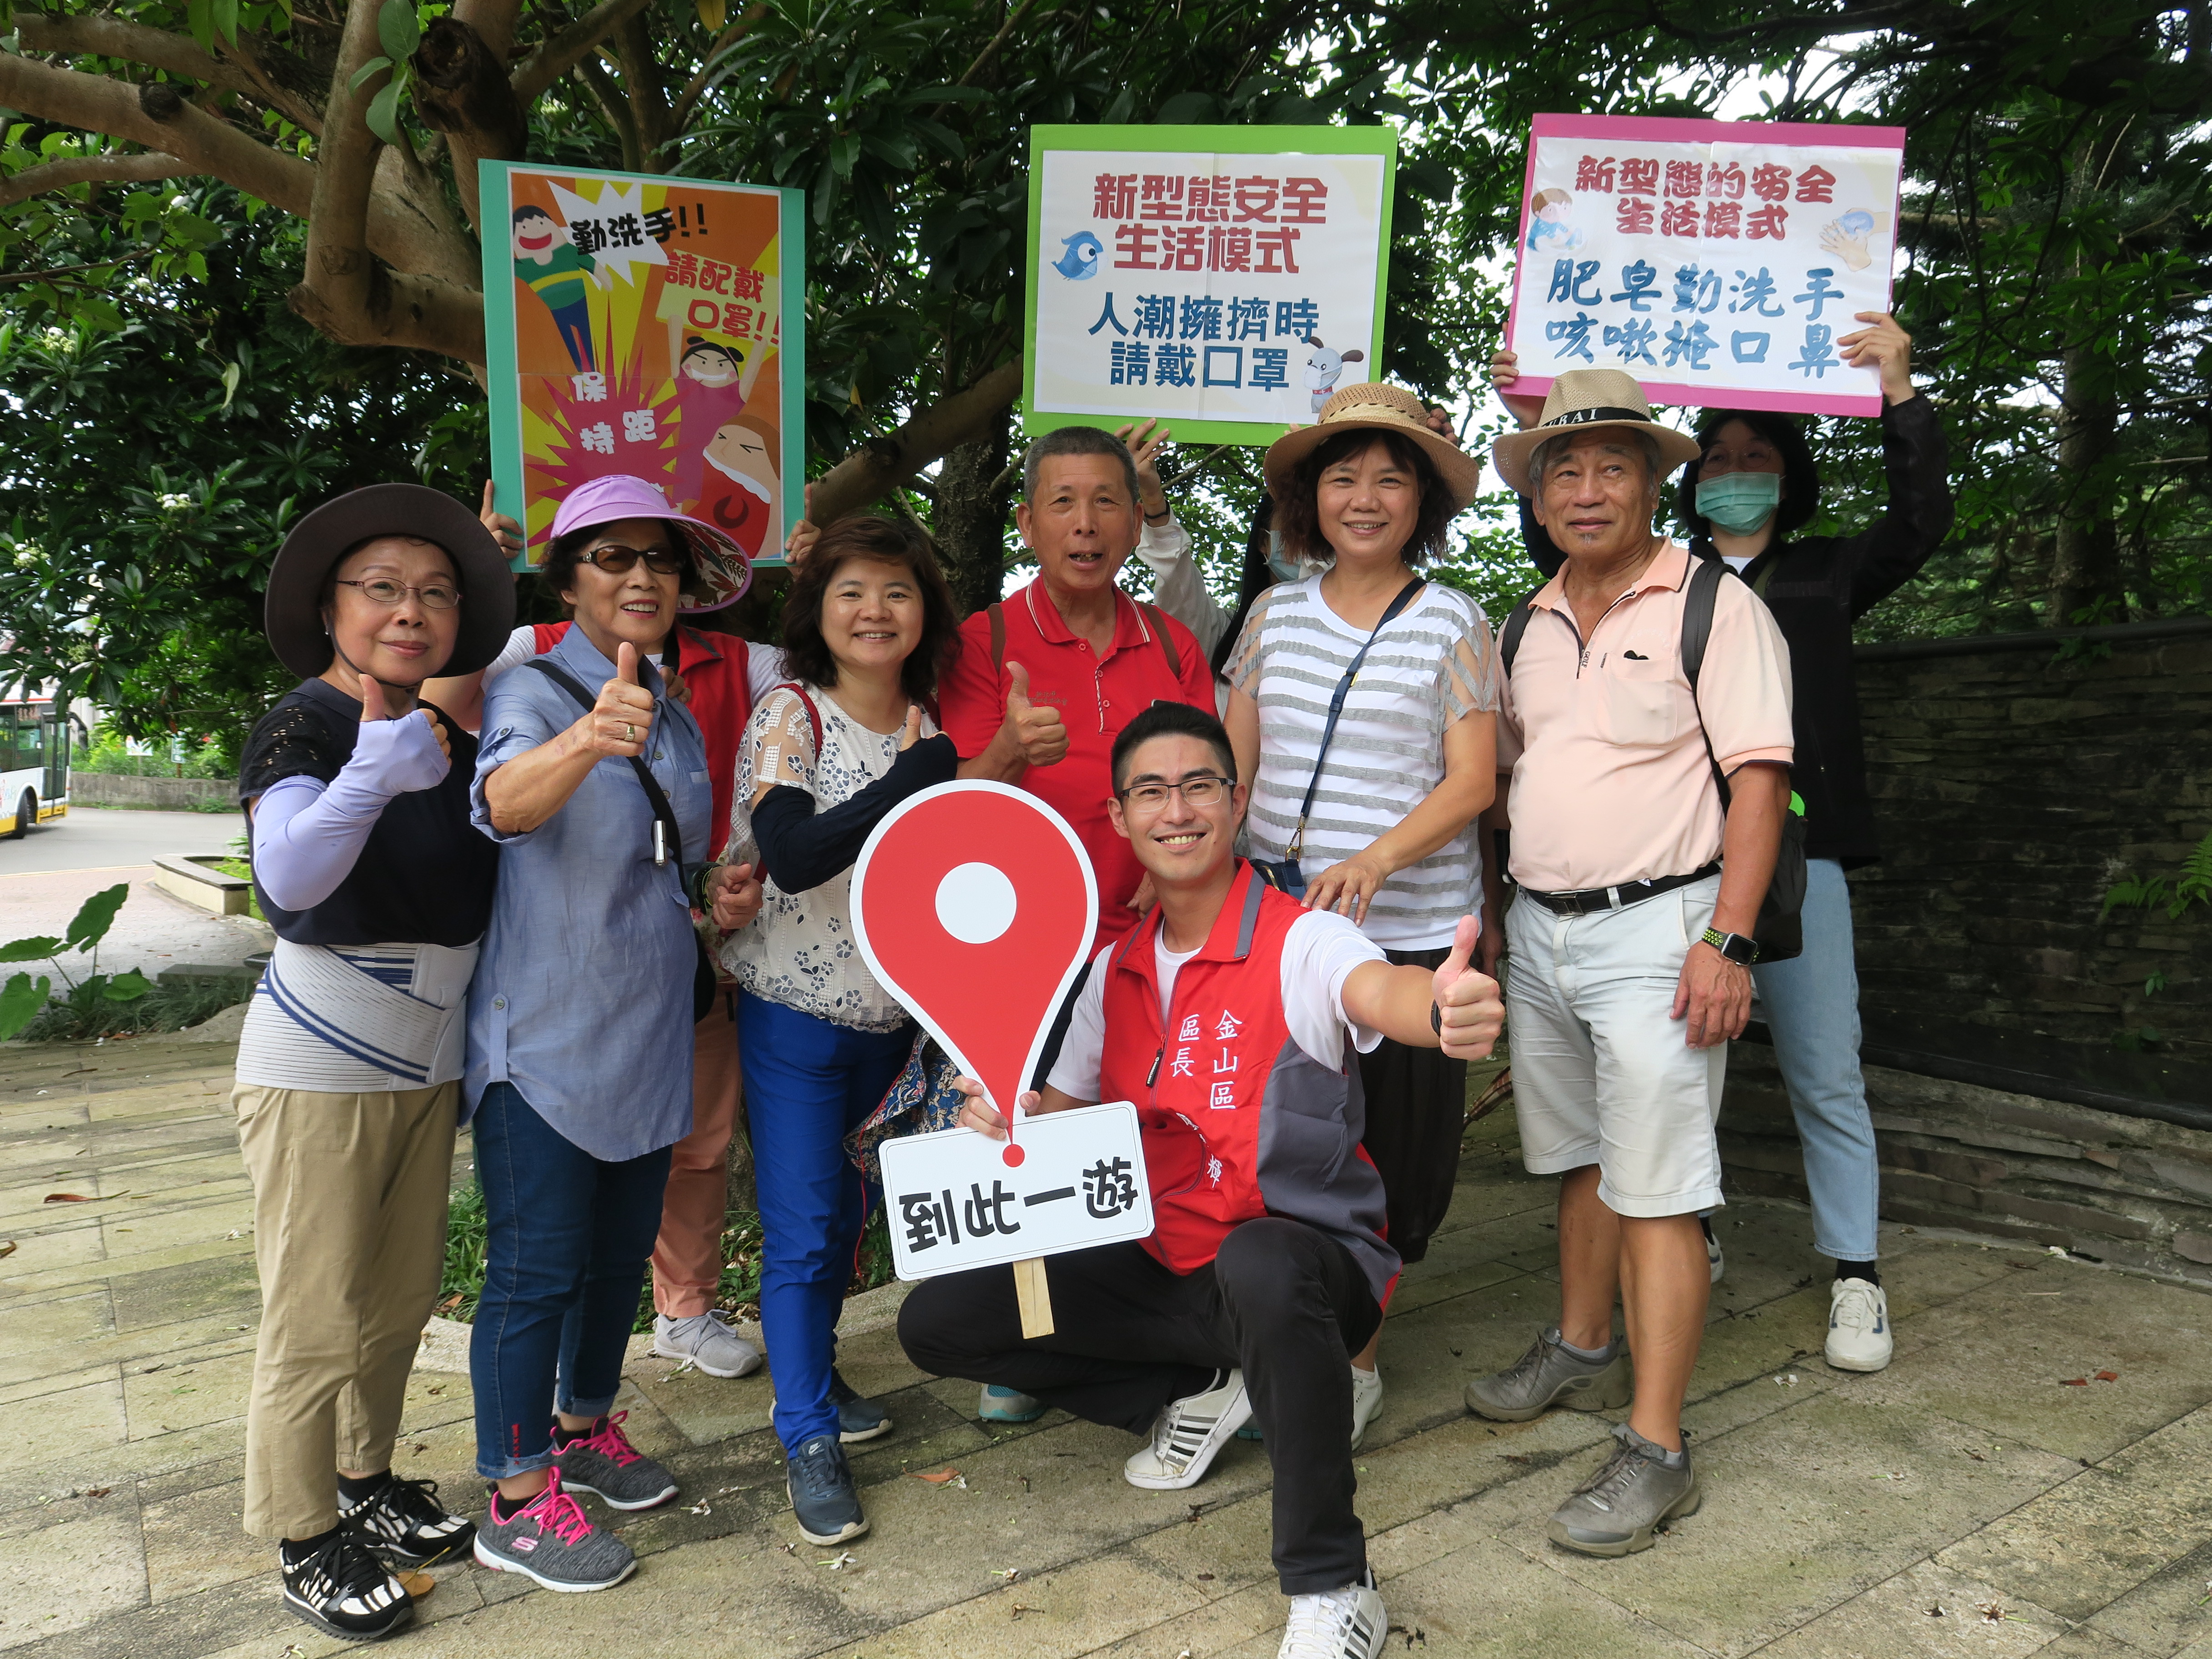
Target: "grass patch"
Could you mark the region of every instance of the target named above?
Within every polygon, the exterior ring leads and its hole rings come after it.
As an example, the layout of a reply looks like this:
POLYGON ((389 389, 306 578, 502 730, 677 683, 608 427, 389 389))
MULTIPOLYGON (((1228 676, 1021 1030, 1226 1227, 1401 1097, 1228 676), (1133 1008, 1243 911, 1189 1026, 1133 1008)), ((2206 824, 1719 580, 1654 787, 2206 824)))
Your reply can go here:
POLYGON ((130 1002, 96 1001, 82 1006, 58 998, 52 1000, 19 1035, 23 1042, 83 1040, 173 1032, 198 1024, 225 1008, 246 1000, 240 992, 252 988, 242 977, 183 985, 157 985, 145 995, 130 1002))
MULTIPOLYGON (((472 1322, 483 1288, 488 1232, 481 1185, 473 1183, 454 1194, 451 1204, 438 1314, 464 1322, 472 1322)), ((721 1243, 723 1265, 715 1305, 738 1318, 757 1322, 763 1232, 759 1217, 751 1212, 736 1212, 728 1216, 721 1243)), ((895 1276, 884 1210, 878 1206, 872 1215, 859 1247, 859 1269, 847 1291, 848 1296, 881 1286, 895 1276)), ((654 1320, 650 1271, 642 1285, 633 1334, 651 1332, 654 1320)))

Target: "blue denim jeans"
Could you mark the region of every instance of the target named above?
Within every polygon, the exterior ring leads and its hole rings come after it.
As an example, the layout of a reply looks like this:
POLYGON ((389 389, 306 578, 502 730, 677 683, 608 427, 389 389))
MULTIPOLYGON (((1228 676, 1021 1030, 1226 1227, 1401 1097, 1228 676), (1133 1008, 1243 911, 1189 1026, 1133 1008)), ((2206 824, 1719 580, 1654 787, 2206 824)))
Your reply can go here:
POLYGON ((1804 950, 1798 957, 1753 969, 1761 1013, 1770 1030, 1800 1136, 1817 1251, 1835 1260, 1870 1262, 1877 1258, 1878 1175, 1876 1149, 1860 1066, 1860 1026, 1850 895, 1841 864, 1834 860, 1812 860, 1803 912, 1804 950))
POLYGON ((838 1320, 872 1196, 842 1142, 880 1102, 906 1062, 913 1042, 911 1025, 888 1033, 855 1030, 741 991, 737 1018, 746 1109, 763 1237, 759 1297, 763 1334, 775 1382, 774 1428, 787 1452, 839 1426, 830 1390, 838 1320))
POLYGON ((480 1475, 497 1480, 550 1465, 552 1413, 597 1418, 613 1406, 644 1275, 659 1231, 672 1149, 664 1148, 622 1163, 597 1160, 551 1128, 511 1084, 489 1085, 473 1121, 475 1160, 485 1200, 488 1240, 486 1279, 472 1331, 471 1357, 480 1475))

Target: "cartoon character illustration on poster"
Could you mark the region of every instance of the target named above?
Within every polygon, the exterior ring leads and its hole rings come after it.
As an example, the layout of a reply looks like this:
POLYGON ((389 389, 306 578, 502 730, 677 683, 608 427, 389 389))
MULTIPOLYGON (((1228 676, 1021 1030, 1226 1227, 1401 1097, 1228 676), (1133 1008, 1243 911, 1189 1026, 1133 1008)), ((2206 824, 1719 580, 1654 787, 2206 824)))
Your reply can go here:
POLYGON ((1580 247, 1585 240, 1583 232, 1570 222, 1573 198, 1568 191, 1553 187, 1537 192, 1531 201, 1531 221, 1525 245, 1531 252, 1568 252, 1580 247))
POLYGON ((723 423, 705 451, 705 483, 696 514, 727 532, 750 558, 759 556, 771 523, 780 522, 779 487, 780 483, 779 434, 775 427, 754 414, 740 414, 723 423))
POLYGON ((1085 230, 1063 239, 1064 253, 1051 267, 1064 277, 1073 280, 1086 280, 1097 275, 1098 259, 1103 251, 1103 242, 1090 231, 1085 230))
POLYGON ((526 204, 514 210, 512 234, 516 276, 535 292, 550 313, 577 373, 595 373, 596 363, 588 302, 588 283, 597 266, 590 255, 578 251, 550 212, 542 207, 526 204))
POLYGON ((1838 258, 1853 270, 1865 270, 1873 261, 1874 255, 1867 245, 1870 237, 1886 226, 1887 215, 1878 216, 1863 210, 1850 210, 1821 228, 1819 244, 1824 251, 1838 258))
POLYGON ((681 414, 676 466, 676 499, 682 504, 702 501, 707 453, 726 424, 742 412, 745 403, 739 378, 745 357, 742 348, 691 335, 685 341, 676 380, 677 400, 681 414))
POLYGON ((1358 349, 1342 353, 1325 346, 1318 335, 1308 335, 1302 343, 1313 349, 1304 366, 1304 384, 1310 394, 1311 410, 1318 414, 1336 386, 1346 364, 1364 361, 1365 354, 1358 349))

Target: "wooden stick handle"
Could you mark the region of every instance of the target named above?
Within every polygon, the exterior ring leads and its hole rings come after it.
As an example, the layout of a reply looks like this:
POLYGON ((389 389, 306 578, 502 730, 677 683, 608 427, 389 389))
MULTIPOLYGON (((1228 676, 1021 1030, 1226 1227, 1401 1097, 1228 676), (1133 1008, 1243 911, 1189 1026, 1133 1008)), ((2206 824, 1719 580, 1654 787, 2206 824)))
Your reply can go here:
POLYGON ((1016 1261, 1012 1265, 1024 1339, 1032 1339, 1054 1334, 1055 1328, 1044 1258, 1030 1258, 1016 1261))

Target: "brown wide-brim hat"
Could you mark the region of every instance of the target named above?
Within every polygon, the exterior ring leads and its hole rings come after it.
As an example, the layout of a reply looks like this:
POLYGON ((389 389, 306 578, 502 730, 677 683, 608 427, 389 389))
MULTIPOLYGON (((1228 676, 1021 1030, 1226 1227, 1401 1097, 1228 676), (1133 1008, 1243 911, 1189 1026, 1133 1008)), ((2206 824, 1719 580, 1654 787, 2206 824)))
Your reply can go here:
POLYGON ((1641 386, 1627 373, 1614 369, 1584 369, 1563 372, 1553 381, 1537 425, 1503 435, 1492 443, 1492 459, 1507 484, 1525 496, 1534 493, 1527 469, 1535 450, 1551 438, 1593 428, 1626 428, 1648 434, 1660 447, 1662 475, 1700 457, 1702 450, 1694 437, 1656 422, 1641 386))
POLYGON ((264 630, 284 667, 307 679, 320 676, 331 664, 335 652, 320 611, 326 579, 349 550, 371 538, 394 535, 434 543, 448 553, 462 592, 459 629, 453 653, 430 677, 465 676, 488 665, 507 642, 514 624, 515 601, 514 575, 499 543, 471 510, 440 491, 416 484, 392 483, 357 489, 325 503, 304 517, 289 534, 272 563, 266 591, 264 630))
POLYGON ((1388 383, 1369 382, 1340 388, 1324 404, 1313 425, 1299 428, 1279 438, 1266 453, 1264 468, 1269 493, 1278 502, 1284 501, 1297 465, 1319 446, 1343 432, 1364 428, 1397 434, 1416 443, 1434 463, 1458 510, 1470 506, 1480 489, 1480 461, 1425 425, 1426 409, 1417 393, 1388 383))

